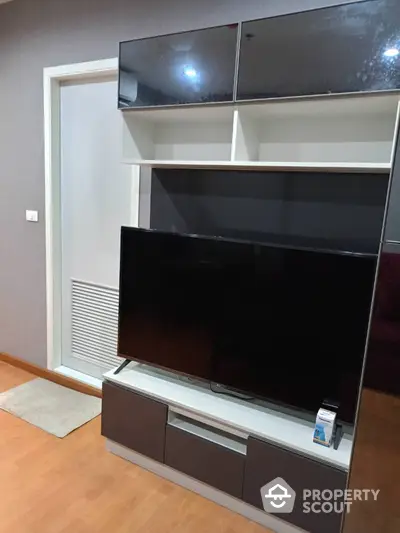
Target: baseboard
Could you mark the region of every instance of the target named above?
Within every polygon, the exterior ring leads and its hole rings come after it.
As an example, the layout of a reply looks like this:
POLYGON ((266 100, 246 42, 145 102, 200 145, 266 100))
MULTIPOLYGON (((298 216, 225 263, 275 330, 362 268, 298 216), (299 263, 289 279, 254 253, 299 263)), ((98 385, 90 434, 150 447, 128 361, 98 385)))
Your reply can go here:
POLYGON ((101 398, 103 394, 101 390, 54 371, 46 369, 17 357, 4 353, 0 353, 0 360, 15 367, 20 368, 30 373, 71 389, 75 390, 82 393, 101 398))
POLYGON ((62 365, 52 370, 58 374, 60 374, 86 385, 90 386, 98 390, 102 389, 103 380, 102 379, 91 376, 80 371, 75 370, 69 367, 63 366, 62 365))

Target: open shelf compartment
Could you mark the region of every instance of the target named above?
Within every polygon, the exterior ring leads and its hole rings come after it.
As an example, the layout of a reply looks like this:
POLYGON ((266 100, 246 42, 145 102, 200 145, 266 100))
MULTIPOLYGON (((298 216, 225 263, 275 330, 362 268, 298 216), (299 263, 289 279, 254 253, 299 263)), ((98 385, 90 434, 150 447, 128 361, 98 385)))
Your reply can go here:
POLYGON ((397 112, 400 95, 396 94, 304 100, 250 104, 237 107, 235 111, 232 158, 236 162, 247 162, 251 165, 274 164, 278 165, 290 162, 298 162, 301 167, 308 163, 316 164, 320 163, 367 168, 390 168, 397 112))
POLYGON ((208 161, 229 162, 231 158, 233 122, 233 107, 209 105, 211 106, 185 107, 157 110, 136 110, 123 112, 123 163, 141 163, 145 161, 183 162, 208 161))

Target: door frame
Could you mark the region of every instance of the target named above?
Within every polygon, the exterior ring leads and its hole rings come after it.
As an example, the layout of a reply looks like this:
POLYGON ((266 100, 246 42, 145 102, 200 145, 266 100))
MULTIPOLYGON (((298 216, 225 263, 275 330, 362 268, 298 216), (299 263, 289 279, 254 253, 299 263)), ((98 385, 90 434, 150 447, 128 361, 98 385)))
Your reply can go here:
MULTIPOLYGON (((46 284, 47 368, 65 373, 67 369, 62 367, 61 308, 61 200, 60 119, 60 91, 62 82, 106 78, 118 74, 118 58, 112 58, 95 61, 44 68, 43 73, 44 119, 44 158, 45 180, 45 234, 46 256, 46 284)), ((139 201, 138 179, 132 179, 132 201, 136 202, 137 208, 132 210, 137 220, 139 201)), ((132 167, 132 177, 138 178, 138 167, 132 167)), ((74 371, 74 377, 79 379, 78 373, 74 371)), ((82 375, 83 382, 88 380, 82 375)))

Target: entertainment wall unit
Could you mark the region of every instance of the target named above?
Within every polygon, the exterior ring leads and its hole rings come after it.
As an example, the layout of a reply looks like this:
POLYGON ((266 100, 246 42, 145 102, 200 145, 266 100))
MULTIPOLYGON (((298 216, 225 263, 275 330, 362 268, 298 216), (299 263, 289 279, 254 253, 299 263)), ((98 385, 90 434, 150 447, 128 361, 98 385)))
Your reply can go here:
MULTIPOLYGON (((376 0, 185 33, 126 42, 120 45, 119 106, 123 115, 122 162, 132 166, 133 174, 140 177, 141 190, 151 189, 150 180, 173 203, 171 192, 159 185, 175 179, 201 182, 201 172, 225 172, 240 183, 239 173, 252 172, 261 180, 299 175, 299 182, 319 176, 321 189, 328 175, 339 181, 356 174, 358 180, 348 179, 351 194, 368 204, 372 189, 370 180, 384 179, 369 253, 380 260, 387 205, 386 192, 390 191, 399 127, 400 78, 395 36, 400 23, 400 6, 396 0, 376 0), (384 28, 378 36, 373 32, 378 23, 384 28)), ((338 449, 321 447, 312 441, 315 418, 264 401, 226 396, 218 387, 213 391, 204 383, 133 361, 128 368, 116 374, 113 370, 104 374, 102 428, 110 451, 279 532, 340 533, 344 515, 337 513, 303 513, 302 489, 346 489, 351 462, 355 426, 347 426, 338 449), (298 495, 293 513, 271 515, 264 511, 260 489, 276 477, 284 478, 298 495)), ((163 220, 159 212, 140 219, 145 227, 178 232, 166 208, 163 220)), ((348 234, 356 240, 369 231, 358 205, 348 234)), ((194 219, 184 221, 187 233, 195 233, 199 227, 194 219)), ((286 187, 279 200, 290 201, 291 190, 286 187)), ((318 227, 318 216, 310 214, 313 226, 318 227)), ((363 253, 356 247, 339 252, 363 253)), ((295 246, 295 234, 284 236, 295 246)), ((218 230, 217 236, 233 237, 218 230)), ((360 369, 357 395, 362 381, 360 369)), ((237 212, 237 218, 243 221, 244 214, 237 212)), ((206 234, 213 235, 211 225, 206 234)))

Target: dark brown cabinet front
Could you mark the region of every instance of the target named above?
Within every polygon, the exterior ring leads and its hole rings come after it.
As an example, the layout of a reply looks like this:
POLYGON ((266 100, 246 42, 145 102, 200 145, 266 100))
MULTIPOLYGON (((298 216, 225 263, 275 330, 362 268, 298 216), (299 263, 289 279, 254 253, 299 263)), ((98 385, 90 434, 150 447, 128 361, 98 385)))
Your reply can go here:
POLYGON ((160 462, 164 460, 165 432, 167 417, 167 406, 162 403, 112 384, 105 382, 103 386, 102 419, 102 435, 120 444, 160 462))
POLYGON ((245 456, 239 453, 187 432, 171 426, 167 426, 166 437, 165 464, 218 489, 238 498, 242 498, 243 475, 245 460, 245 456))
POLYGON ((276 478, 283 478, 297 494, 293 511, 289 514, 282 514, 276 513, 276 516, 306 530, 311 533, 340 533, 342 513, 309 513, 303 511, 303 489, 325 490, 345 489, 346 485, 347 474, 334 468, 327 466, 254 438, 249 438, 248 442, 243 494, 243 500, 263 510, 263 505, 261 497, 261 488, 276 478))

